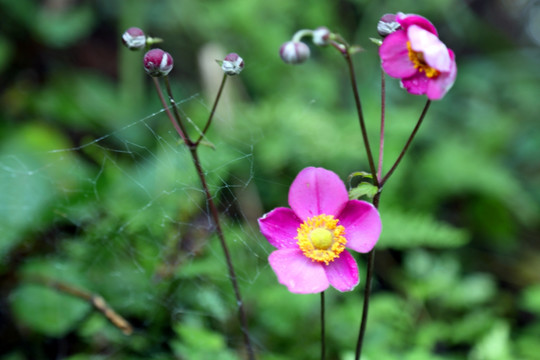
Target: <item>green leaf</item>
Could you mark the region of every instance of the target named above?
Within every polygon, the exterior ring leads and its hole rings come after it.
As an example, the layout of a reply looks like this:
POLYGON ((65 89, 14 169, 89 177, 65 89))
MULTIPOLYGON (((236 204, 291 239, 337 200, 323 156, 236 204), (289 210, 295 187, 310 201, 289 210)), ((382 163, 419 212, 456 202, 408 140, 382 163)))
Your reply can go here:
POLYGON ((383 209, 381 213, 383 228, 382 235, 376 247, 383 248, 404 249, 425 246, 440 248, 450 248, 464 245, 469 239, 469 235, 466 230, 456 228, 451 225, 439 221, 429 214, 414 213, 399 211, 391 209, 383 209))
POLYGON ((493 325, 491 329, 484 337, 474 348, 469 357, 472 360, 510 360, 515 358, 510 353, 510 341, 509 343, 510 327, 506 322, 500 321, 493 325))
POLYGON ((371 199, 377 194, 378 190, 378 188, 372 184, 365 182, 361 182, 357 187, 350 190, 349 193, 349 199, 358 199, 362 197, 362 196, 366 196, 370 199, 371 199))

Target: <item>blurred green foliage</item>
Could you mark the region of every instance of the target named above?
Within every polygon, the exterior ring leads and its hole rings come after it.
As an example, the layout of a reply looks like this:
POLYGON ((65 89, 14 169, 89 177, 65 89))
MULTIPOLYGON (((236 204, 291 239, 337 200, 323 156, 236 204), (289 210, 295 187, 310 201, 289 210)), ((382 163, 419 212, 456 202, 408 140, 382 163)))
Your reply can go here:
MULTIPOLYGON (((259 233, 254 219, 276 206, 286 206, 289 183, 304 166, 324 166, 346 179, 352 172, 368 170, 344 63, 336 51, 312 47, 312 58, 301 66, 286 66, 279 60, 278 49, 298 29, 325 25, 364 49, 354 57, 371 143, 377 145, 380 111, 380 69, 376 46, 371 43, 379 17, 386 12, 414 12, 428 17, 439 29, 441 38, 456 52, 459 72, 455 86, 443 100, 433 104, 408 156, 384 189, 380 206, 384 230, 377 250, 376 274, 363 359, 471 359, 476 360, 537 359, 540 352, 540 161, 540 129, 536 115, 538 108, 540 49, 519 30, 525 5, 501 0, 488 12, 489 1, 402 1, 398 2, 322 1, 315 4, 283 0, 267 2, 241 0, 93 2, 0 0, 3 20, 0 24, 0 235, 0 359, 241 359, 243 352, 234 299, 221 249, 214 238, 199 183, 189 156, 172 129, 141 66, 142 54, 121 48, 120 34, 131 25, 166 40, 162 45, 176 59, 172 77, 174 91, 194 134, 204 124, 218 84, 203 82, 209 72, 199 57, 210 43, 220 45, 223 53, 237 51, 247 63, 243 73, 228 82, 214 127, 207 138, 217 149, 203 148, 201 154, 211 188, 219 203, 249 317, 250 331, 260 359, 274 360, 319 358, 318 295, 293 295, 277 282, 265 259, 273 249, 259 233), (135 332, 127 337, 84 301, 36 279, 47 279, 103 296, 111 307, 133 325, 135 332)), ((327 297, 328 359, 353 359, 362 303, 360 287, 347 295, 330 290, 327 297)), ((387 131, 384 156, 386 171, 396 158, 421 111, 425 99, 405 94, 394 79, 387 78, 387 131)), ((365 275, 364 256, 358 256, 362 279, 365 275)))

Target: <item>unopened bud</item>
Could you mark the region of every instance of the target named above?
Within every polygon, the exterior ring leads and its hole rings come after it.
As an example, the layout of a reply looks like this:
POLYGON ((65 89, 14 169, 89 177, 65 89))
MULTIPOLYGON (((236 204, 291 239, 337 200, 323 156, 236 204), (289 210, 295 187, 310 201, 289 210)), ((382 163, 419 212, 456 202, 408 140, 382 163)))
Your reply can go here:
POLYGON ((222 70, 228 75, 237 75, 243 70, 244 66, 244 62, 243 60, 238 54, 234 53, 229 53, 221 63, 222 70))
POLYGON ((149 51, 144 55, 143 61, 145 70, 149 75, 154 77, 165 76, 172 70, 173 66, 173 60, 172 56, 168 53, 160 49, 156 48, 149 51))
POLYGON ((383 37, 385 37, 394 32, 400 28, 400 24, 396 21, 396 14, 386 14, 382 16, 377 25, 377 30, 379 34, 383 37))
POLYGON ((331 34, 329 29, 323 26, 319 27, 313 31, 313 43, 318 46, 325 46, 329 44, 330 37, 330 33, 331 34))
POLYGON ((144 47, 146 43, 146 37, 143 31, 139 28, 135 27, 130 27, 132 28, 127 29, 122 36, 122 41, 125 46, 131 50, 138 50, 144 47))
POLYGON ((282 59, 285 63, 292 64, 297 64, 301 63, 305 61, 309 58, 310 54, 310 49, 305 43, 297 41, 290 41, 283 44, 280 49, 280 55, 282 59))

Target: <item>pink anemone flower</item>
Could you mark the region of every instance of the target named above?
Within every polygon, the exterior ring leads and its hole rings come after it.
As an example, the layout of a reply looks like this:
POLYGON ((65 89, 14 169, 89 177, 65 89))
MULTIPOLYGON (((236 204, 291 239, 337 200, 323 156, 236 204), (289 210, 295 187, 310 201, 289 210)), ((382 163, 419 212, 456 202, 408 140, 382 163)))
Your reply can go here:
POLYGON ((401 84, 410 94, 421 95, 426 94, 429 100, 437 100, 442 98, 450 89, 454 83, 457 73, 454 51, 447 48, 445 44, 440 41, 435 27, 426 19, 418 15, 398 13, 395 18, 401 27, 385 37, 378 51, 382 61, 382 67, 389 76, 401 79, 401 84))
POLYGON ((335 173, 322 168, 307 167, 300 172, 290 187, 288 201, 291 208, 279 207, 264 215, 259 221, 261 232, 277 250, 270 254, 269 262, 280 283, 285 285, 291 293, 316 293, 324 291, 331 285, 339 291, 350 291, 359 283, 358 268, 355 260, 346 248, 362 253, 369 252, 375 245, 381 233, 381 221, 377 209, 370 203, 358 200, 349 200, 345 185, 335 173))

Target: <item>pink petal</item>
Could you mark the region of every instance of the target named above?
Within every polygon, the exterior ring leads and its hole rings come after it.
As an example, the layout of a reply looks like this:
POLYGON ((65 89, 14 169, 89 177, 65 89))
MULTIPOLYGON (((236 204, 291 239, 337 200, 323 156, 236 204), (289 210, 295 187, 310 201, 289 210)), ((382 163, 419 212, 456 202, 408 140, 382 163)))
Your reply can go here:
POLYGON ((382 224, 378 210, 371 204, 367 202, 358 200, 350 200, 339 216, 339 224, 345 226, 345 237, 347 241, 346 247, 355 251, 364 253, 371 251, 379 239, 382 228, 382 224))
POLYGON ((416 70, 413 63, 409 58, 407 44, 408 40, 406 32, 402 30, 399 30, 392 33, 385 38, 382 44, 379 48, 379 52, 382 62, 381 66, 388 75, 395 78, 400 78, 409 77, 416 73, 416 70))
POLYGON ((348 251, 343 251, 340 256, 328 265, 324 267, 328 280, 333 287, 342 292, 353 290, 359 282, 359 276, 356 262, 353 257, 348 251))
POLYGON ((414 25, 418 26, 426 30, 435 35, 438 35, 437 31, 433 24, 430 21, 423 17, 415 14, 409 14, 397 13, 396 20, 406 31, 410 26, 414 25))
POLYGON ((345 186, 337 174, 322 168, 308 167, 301 171, 291 185, 289 192, 289 204, 298 217, 302 220, 321 214, 332 215, 338 215, 348 200, 348 194, 345 186))
POLYGON ((281 207, 273 210, 262 217, 258 220, 261 232, 273 246, 279 249, 290 248, 298 248, 296 237, 298 228, 302 222, 291 209, 281 207))
POLYGON ((426 92, 427 97, 431 100, 439 100, 450 90, 454 83, 457 75, 457 70, 454 53, 450 49, 448 51, 451 61, 450 71, 447 73, 442 73, 436 78, 431 80, 428 85, 426 92))
POLYGON ((407 33, 411 46, 414 51, 421 52, 426 62, 429 66, 442 72, 446 72, 450 70, 451 62, 447 47, 441 42, 437 36, 416 25, 413 25, 408 28, 407 33))
POLYGON ((301 249, 281 249, 271 253, 269 257, 269 262, 277 277, 279 282, 287 287, 290 292, 304 294, 321 292, 327 289, 329 284, 323 264, 315 262, 303 255, 301 249))
POLYGON ((401 83, 402 87, 406 89, 410 93, 416 95, 424 95, 427 91, 429 79, 424 73, 418 72, 416 74, 408 78, 402 79, 401 83))

